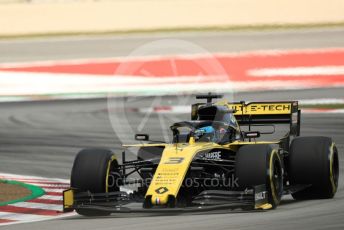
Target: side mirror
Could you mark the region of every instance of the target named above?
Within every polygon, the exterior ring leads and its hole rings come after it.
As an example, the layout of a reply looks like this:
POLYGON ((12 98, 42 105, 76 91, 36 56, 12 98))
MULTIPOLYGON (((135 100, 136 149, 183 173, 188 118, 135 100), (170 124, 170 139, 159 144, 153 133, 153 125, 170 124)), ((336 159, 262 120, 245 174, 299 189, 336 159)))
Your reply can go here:
POLYGON ((135 134, 135 140, 140 141, 149 141, 149 135, 147 134, 135 134))
POLYGON ((260 137, 260 134, 262 134, 258 131, 246 131, 248 132, 244 132, 244 137, 247 138, 256 138, 260 137))

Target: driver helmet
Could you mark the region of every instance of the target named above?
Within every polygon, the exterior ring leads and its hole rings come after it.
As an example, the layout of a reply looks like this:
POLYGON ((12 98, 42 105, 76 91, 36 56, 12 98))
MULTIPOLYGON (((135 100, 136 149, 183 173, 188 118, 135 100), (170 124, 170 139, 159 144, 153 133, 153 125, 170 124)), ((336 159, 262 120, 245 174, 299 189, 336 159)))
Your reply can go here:
POLYGON ((211 126, 206 126, 201 128, 200 128, 195 131, 195 136, 197 140, 203 137, 205 137, 209 140, 207 141, 214 141, 215 135, 215 129, 211 126))

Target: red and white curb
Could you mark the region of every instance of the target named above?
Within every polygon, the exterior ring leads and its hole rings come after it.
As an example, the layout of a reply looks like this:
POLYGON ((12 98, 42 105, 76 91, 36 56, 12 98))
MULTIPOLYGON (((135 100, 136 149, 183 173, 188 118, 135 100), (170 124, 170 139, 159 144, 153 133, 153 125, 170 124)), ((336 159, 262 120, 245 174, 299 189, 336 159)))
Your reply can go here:
POLYGON ((315 49, 258 51, 234 53, 216 53, 212 55, 199 54, 195 55, 182 55, 151 57, 140 57, 104 59, 72 60, 23 63, 0 63, 0 101, 22 100, 63 99, 86 97, 103 97, 110 93, 114 96, 177 94, 204 91, 229 92, 236 91, 298 89, 329 87, 344 87, 344 48, 330 48, 328 49, 315 49))
POLYGON ((62 213, 62 206, 63 198, 62 194, 63 190, 69 188, 69 180, 60 179, 54 178, 48 178, 32 176, 27 176, 11 174, 0 173, 0 179, 8 180, 12 180, 22 182, 28 184, 35 185, 41 188, 45 191, 44 195, 31 200, 10 204, 4 206, 0 206, 0 226, 14 224, 47 220, 61 218, 69 216, 75 215, 75 213, 62 213))

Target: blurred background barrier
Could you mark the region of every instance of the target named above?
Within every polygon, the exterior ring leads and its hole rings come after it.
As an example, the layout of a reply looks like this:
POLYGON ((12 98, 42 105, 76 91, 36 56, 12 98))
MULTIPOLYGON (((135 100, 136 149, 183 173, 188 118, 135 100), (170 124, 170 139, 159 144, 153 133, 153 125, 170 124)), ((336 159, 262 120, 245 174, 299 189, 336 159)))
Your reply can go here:
POLYGON ((29 1, 27 0, 0 0, 0 4, 6 4, 21 3, 29 3, 29 1))
POLYGON ((321 0, 214 0, 104 0, 95 1, 85 0, 0 0, 4 4, 0 4, 0 36, 14 36, 19 35, 42 34, 89 33, 128 31, 139 31, 168 29, 172 30, 196 28, 220 28, 270 25, 326 24, 344 23, 344 0, 338 0, 325 1, 321 0), (22 4, 29 2, 32 4, 22 4))

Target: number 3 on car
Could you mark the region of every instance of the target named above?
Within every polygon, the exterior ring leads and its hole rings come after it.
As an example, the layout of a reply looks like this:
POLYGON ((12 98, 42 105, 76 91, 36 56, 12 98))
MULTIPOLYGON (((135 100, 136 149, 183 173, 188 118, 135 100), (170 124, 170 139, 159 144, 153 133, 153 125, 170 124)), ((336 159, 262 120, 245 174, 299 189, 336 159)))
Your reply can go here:
POLYGON ((163 163, 165 164, 181 164, 183 162, 184 158, 182 157, 171 157, 169 158, 168 159, 168 160, 163 163))

